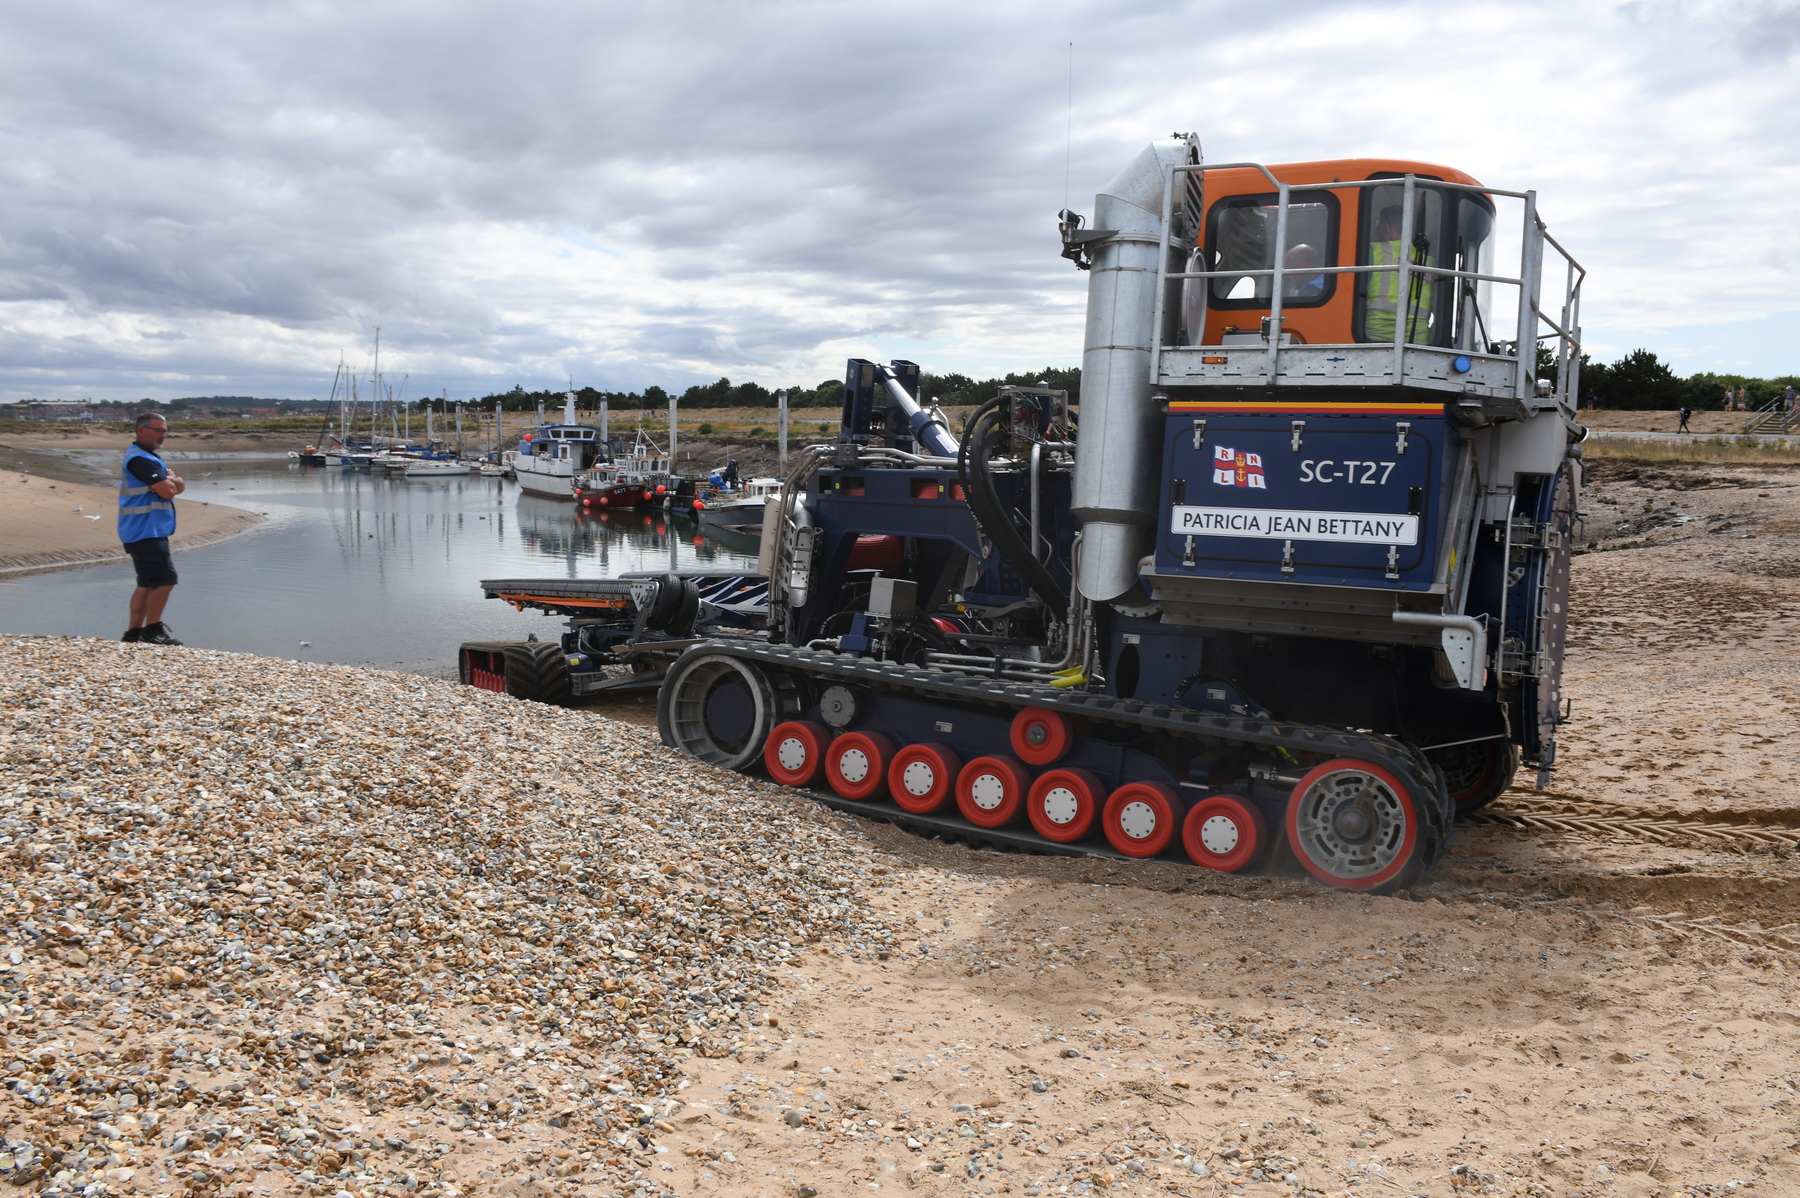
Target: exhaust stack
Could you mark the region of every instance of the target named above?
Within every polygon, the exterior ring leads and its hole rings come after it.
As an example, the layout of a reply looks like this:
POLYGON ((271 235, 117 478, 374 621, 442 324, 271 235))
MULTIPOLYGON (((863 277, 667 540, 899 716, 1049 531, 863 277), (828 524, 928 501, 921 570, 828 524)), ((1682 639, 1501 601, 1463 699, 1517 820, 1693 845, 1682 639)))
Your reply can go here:
MULTIPOLYGON (((1199 162, 1198 140, 1191 136, 1150 145, 1096 196, 1092 230, 1075 233, 1080 218, 1064 215, 1065 256, 1092 257, 1080 399, 1080 424, 1073 489, 1073 515, 1082 532, 1075 584, 1091 601, 1149 605, 1138 584, 1138 561, 1152 548, 1159 490, 1161 413, 1152 403, 1150 369, 1159 256, 1163 241, 1163 202, 1170 167, 1199 162)), ((1171 342, 1178 305, 1164 303, 1163 343, 1171 342)), ((1177 238, 1171 237, 1169 271, 1179 273, 1177 238)))

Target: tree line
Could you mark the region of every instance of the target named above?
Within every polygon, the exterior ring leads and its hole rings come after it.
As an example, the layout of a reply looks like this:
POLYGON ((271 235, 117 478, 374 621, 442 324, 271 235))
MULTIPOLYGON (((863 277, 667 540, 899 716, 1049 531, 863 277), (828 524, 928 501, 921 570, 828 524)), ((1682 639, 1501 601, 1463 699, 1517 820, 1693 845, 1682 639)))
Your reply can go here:
MULTIPOLYGON (((960 373, 921 374, 921 398, 948 407, 971 406, 984 402, 1005 385, 1033 386, 1043 380, 1053 389, 1069 390, 1072 403, 1079 397, 1079 367, 1008 373, 1004 377, 976 380, 960 373)), ((713 408, 776 408, 776 391, 753 382, 735 383, 723 376, 714 383, 691 386, 674 397, 682 410, 713 408)), ((605 391, 586 386, 575 390, 578 408, 592 411, 605 399, 611 412, 666 411, 672 392, 653 385, 640 392, 605 391)), ((491 394, 469 402, 489 410, 498 401, 505 411, 536 411, 541 405, 550 415, 561 410, 567 390, 528 390, 517 384, 509 391, 491 394)), ((811 387, 788 387, 790 408, 837 408, 842 406, 844 383, 833 378, 811 387)))
MULTIPOLYGON (((1780 398, 1788 386, 1800 389, 1800 376, 1791 375, 1768 379, 1703 371, 1684 378, 1678 375, 1652 351, 1642 348, 1631 351, 1611 364, 1596 362, 1583 354, 1578 384, 1581 407, 1587 407, 1591 398, 1596 408, 1620 410, 1672 410, 1685 406, 1696 410, 1723 409, 1726 387, 1746 389, 1749 409, 1756 410, 1780 398)), ((1553 368, 1547 374, 1540 369, 1540 377, 1555 377, 1553 368)))

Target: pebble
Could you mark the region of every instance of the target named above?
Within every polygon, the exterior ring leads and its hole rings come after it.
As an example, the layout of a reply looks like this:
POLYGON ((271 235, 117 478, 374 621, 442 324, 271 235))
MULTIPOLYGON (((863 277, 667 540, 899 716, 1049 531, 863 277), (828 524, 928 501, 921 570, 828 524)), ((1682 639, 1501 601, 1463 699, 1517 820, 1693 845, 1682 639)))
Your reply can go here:
POLYGON ((402 1129, 424 1103, 458 1117, 465 1137, 558 1120, 593 1184, 625 1186, 659 1128, 637 1126, 644 1115, 667 1116, 684 1059, 727 1056, 750 1042, 778 979, 820 950, 875 955, 897 932, 869 912, 869 848, 793 792, 700 765, 634 727, 421 677, 182 648, 149 648, 106 641, 0 636, 0 1020, 0 1069, 18 1082, 5 1144, 15 1185, 42 1179, 60 1194, 104 1183, 104 1169, 155 1164, 192 1190, 249 1178, 205 1160, 227 1130, 258 1170, 284 1171, 324 1195, 355 1178, 404 1175, 419 1198, 455 1197, 454 1157, 402 1129), (324 1140, 303 1113, 325 1098, 339 1108, 324 1140), (79 1141, 103 1117, 118 1136, 79 1141), (394 1149, 369 1124, 406 1136, 394 1149))

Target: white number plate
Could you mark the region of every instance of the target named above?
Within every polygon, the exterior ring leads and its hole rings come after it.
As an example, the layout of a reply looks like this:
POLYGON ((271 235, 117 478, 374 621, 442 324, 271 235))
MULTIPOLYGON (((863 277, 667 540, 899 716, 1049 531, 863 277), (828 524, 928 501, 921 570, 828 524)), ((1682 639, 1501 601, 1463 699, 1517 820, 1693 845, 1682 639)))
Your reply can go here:
POLYGON ((1178 506, 1173 509, 1171 531, 1176 534, 1412 546, 1418 543, 1420 517, 1407 515, 1255 509, 1196 506, 1178 506))

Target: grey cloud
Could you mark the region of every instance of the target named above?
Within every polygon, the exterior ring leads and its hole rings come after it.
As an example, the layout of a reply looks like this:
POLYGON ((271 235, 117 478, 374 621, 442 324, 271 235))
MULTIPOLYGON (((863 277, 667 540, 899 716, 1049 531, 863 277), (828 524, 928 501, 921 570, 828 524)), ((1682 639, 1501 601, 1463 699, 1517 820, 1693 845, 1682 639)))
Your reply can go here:
MULTIPOLYGON (((561 378, 617 386, 749 374, 774 383, 835 373, 824 345, 978 340, 957 351, 998 368, 1023 365, 1013 340, 1061 329, 1062 362, 1077 356, 1083 281, 1057 256, 1052 214, 1063 204, 1067 42, 1077 42, 1070 199, 1077 208, 1149 138, 1197 126, 1213 157, 1309 158, 1368 152, 1431 154, 1544 189, 1550 213, 1567 212, 1600 282, 1614 258, 1624 267, 1707 203, 1709 172, 1651 138, 1610 145, 1617 122, 1550 104, 1526 77, 1549 29, 1595 104, 1644 103, 1719 81, 1714 52, 1689 52, 1686 15, 1655 7, 1571 15, 1559 6, 1230 5, 1139 1, 1120 4, 1009 5, 760 3, 566 4, 10 5, 0 78, 0 390, 20 393, 66 385, 187 394, 204 378, 236 390, 289 394, 326 386, 340 347, 363 353, 377 323, 396 360, 454 390, 561 378), (1391 30, 1393 48, 1432 68, 1411 77, 1321 34, 1335 23, 1346 31, 1391 30), (1429 119, 1459 103, 1469 118, 1442 134, 1429 119), (1510 34, 1456 41, 1457 28, 1497 24, 1510 34), (1512 104, 1521 117, 1504 133, 1491 118, 1512 104), (1370 97, 1396 96, 1370 123, 1370 97)), ((1733 23, 1772 47, 1791 34, 1792 7, 1729 8, 1733 23)), ((1791 82, 1736 115, 1734 138, 1754 138, 1794 96, 1791 82)), ((1763 282, 1744 272, 1730 286, 1747 303, 1763 282)))

